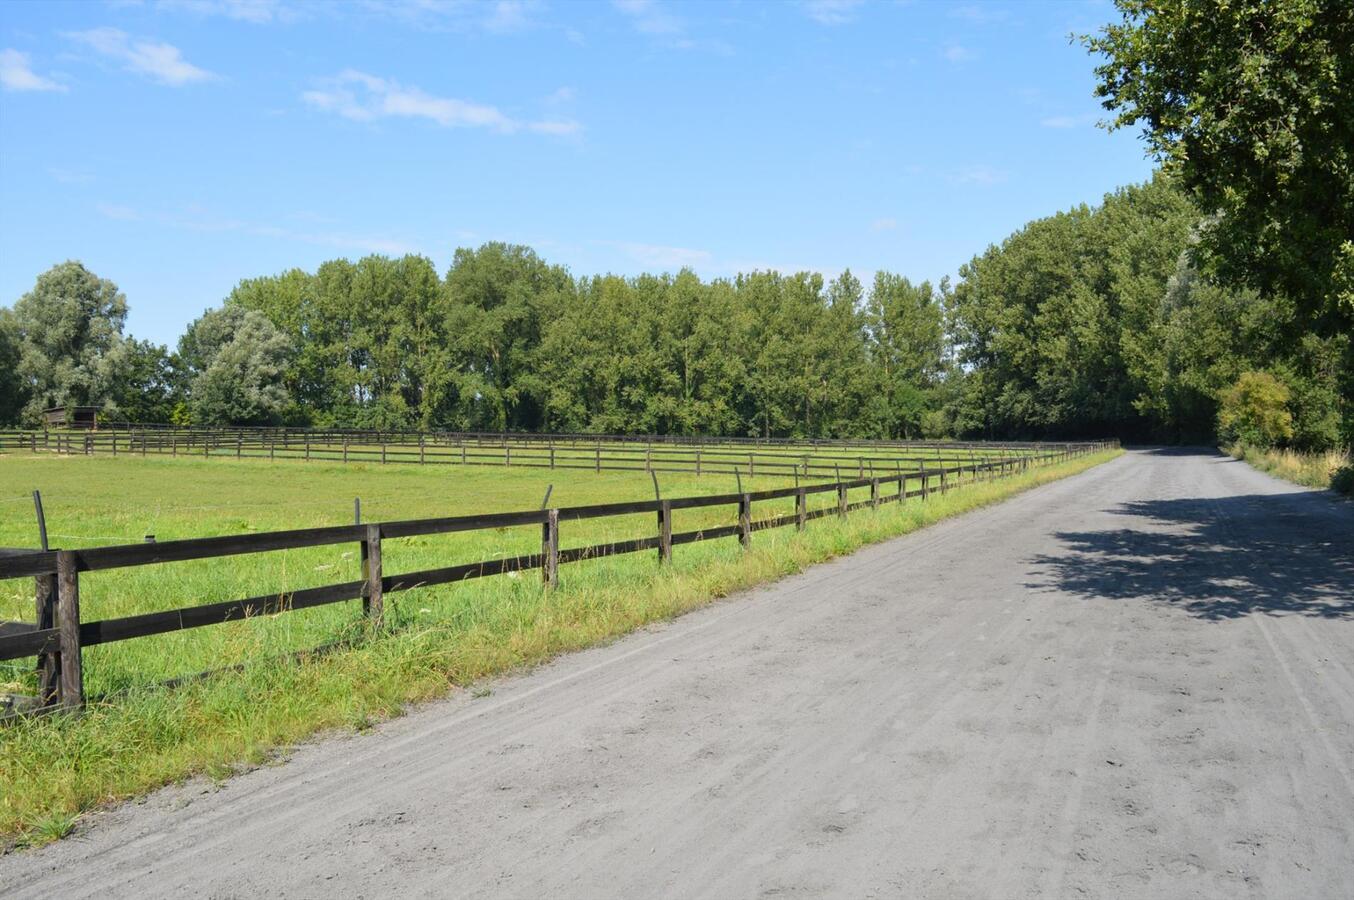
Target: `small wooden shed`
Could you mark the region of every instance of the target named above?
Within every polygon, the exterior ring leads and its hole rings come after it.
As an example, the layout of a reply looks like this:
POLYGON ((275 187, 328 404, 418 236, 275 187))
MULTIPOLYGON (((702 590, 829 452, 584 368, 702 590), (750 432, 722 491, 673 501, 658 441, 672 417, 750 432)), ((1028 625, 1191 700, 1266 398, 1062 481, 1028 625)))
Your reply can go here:
POLYGON ((46 409, 44 413, 46 423, 49 428, 76 428, 97 429, 97 415, 99 408, 94 406, 73 406, 71 407, 57 407, 46 409))

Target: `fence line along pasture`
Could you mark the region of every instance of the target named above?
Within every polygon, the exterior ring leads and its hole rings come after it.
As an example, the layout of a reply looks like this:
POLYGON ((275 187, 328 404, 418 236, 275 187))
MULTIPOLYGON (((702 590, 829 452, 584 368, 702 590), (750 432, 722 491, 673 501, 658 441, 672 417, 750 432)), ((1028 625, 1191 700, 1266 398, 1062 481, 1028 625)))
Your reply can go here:
POLYGON ((746 549, 757 531, 793 525, 801 531, 809 520, 831 514, 845 516, 850 510, 948 491, 958 485, 1010 475, 1111 447, 1113 441, 1050 446, 1019 456, 986 460, 972 465, 924 467, 916 471, 751 492, 314 528, 68 550, 0 550, 0 579, 34 578, 36 622, 0 622, 0 661, 37 656, 40 706, 47 708, 83 707, 82 651, 85 647, 360 599, 372 627, 381 628, 385 595, 413 588, 459 582, 487 576, 538 569, 547 588, 556 584, 559 565, 655 549, 660 564, 670 561, 674 546, 736 535, 746 549), (362 579, 274 594, 95 621, 82 621, 80 610, 81 573, 337 544, 357 542, 364 568, 362 579), (542 529, 541 552, 396 574, 383 571, 382 541, 419 536, 538 525, 542 529), (642 514, 656 513, 656 535, 569 549, 559 547, 562 522, 642 514), (722 506, 736 507, 736 518, 726 525, 687 531, 673 530, 675 511, 722 506), (794 497, 795 513, 754 520, 753 503, 794 497), (836 505, 808 510, 808 495, 836 491, 836 505), (869 487, 869 499, 848 503, 848 490, 869 487))
POLYGON ((1067 444, 822 440, 792 442, 775 439, 645 437, 495 433, 366 431, 271 428, 206 429, 139 426, 75 432, 42 430, 0 432, 0 449, 85 455, 193 456, 391 464, 513 466, 530 468, 703 474, 739 474, 837 480, 853 470, 857 478, 904 474, 928 465, 959 466, 1098 445, 1093 442, 1067 444))

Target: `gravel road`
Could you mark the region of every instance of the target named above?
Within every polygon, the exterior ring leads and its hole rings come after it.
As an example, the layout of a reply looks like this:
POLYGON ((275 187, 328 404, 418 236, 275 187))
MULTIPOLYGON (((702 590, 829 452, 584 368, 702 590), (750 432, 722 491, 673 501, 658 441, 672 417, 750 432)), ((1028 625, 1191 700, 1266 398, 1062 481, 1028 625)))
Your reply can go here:
POLYGON ((91 819, 71 840, 0 859, 0 895, 11 897, 758 897, 1248 897, 1345 898, 1354 896, 1354 505, 1283 483, 1217 454, 1137 451, 1093 470, 700 610, 673 622, 493 684, 489 696, 460 694, 361 735, 326 739, 298 749, 289 761, 212 786, 193 782, 91 819))

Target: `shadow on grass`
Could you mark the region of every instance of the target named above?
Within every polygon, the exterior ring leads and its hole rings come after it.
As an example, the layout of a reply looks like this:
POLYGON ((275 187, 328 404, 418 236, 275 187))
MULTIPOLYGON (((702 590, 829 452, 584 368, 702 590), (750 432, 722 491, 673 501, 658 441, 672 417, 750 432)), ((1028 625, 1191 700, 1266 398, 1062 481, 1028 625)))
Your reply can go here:
POLYGON ((1058 533, 1067 551, 1034 559, 1044 579, 1030 587, 1052 588, 1085 597, 1148 601, 1170 606, 1207 620, 1234 619, 1253 614, 1296 615, 1333 619, 1354 619, 1354 509, 1322 492, 1299 491, 1288 493, 1241 495, 1219 498, 1190 498, 1128 502, 1108 511, 1126 520, 1123 528, 1102 531, 1058 533))

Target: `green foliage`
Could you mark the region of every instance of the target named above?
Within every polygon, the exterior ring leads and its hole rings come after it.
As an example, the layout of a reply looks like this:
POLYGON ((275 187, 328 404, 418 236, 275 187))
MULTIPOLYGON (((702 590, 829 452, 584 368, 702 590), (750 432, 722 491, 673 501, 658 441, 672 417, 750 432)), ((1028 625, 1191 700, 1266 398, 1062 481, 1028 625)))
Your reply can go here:
POLYGON ((1221 393, 1218 417, 1218 433, 1221 440, 1263 448, 1276 446, 1290 439, 1294 434, 1292 416, 1288 408, 1291 395, 1287 387, 1268 372, 1248 371, 1241 374, 1236 383, 1221 393))
POLYGON ((11 334, 17 336, 18 358, 15 370, 27 400, 20 415, 27 423, 38 423, 45 408, 74 405, 113 406, 113 387, 103 368, 105 358, 121 341, 127 309, 126 300, 113 283, 97 277, 78 262, 68 261, 41 273, 33 289, 18 300, 13 309, 11 334))
POLYGON ((289 400, 284 381, 291 350, 287 337, 262 314, 239 305, 229 304, 219 309, 209 311, 190 325, 180 342, 178 357, 181 373, 187 384, 192 424, 203 425, 277 423, 289 400))
POLYGON ((1150 183, 1116 191, 1098 208, 1082 207, 1034 222, 964 266, 950 302, 950 325, 962 362, 972 369, 959 419, 976 423, 984 434, 1048 435, 1078 433, 1149 434, 1160 415, 1144 406, 1154 401, 1153 381, 1159 381, 1162 298, 1196 216, 1192 206, 1162 177, 1150 183))
POLYGON ((13 425, 19 421, 20 414, 27 399, 27 387, 19 374, 20 342, 17 323, 12 310, 0 308, 0 426, 13 425))
POLYGON ((115 344, 100 360, 99 371, 100 383, 104 385, 113 417, 120 421, 162 423, 170 420, 175 393, 174 378, 174 362, 164 346, 127 337, 115 344))
POLYGON ((1106 57, 1097 70, 1105 107, 1115 113, 1111 128, 1141 124, 1147 144, 1211 217, 1199 247, 1224 281, 1296 298, 1299 325, 1329 337, 1354 323, 1354 248, 1350 243, 1354 230, 1354 5, 1345 0, 1240 0, 1223 4, 1183 0, 1115 0, 1123 19, 1082 40, 1089 49, 1106 57))

